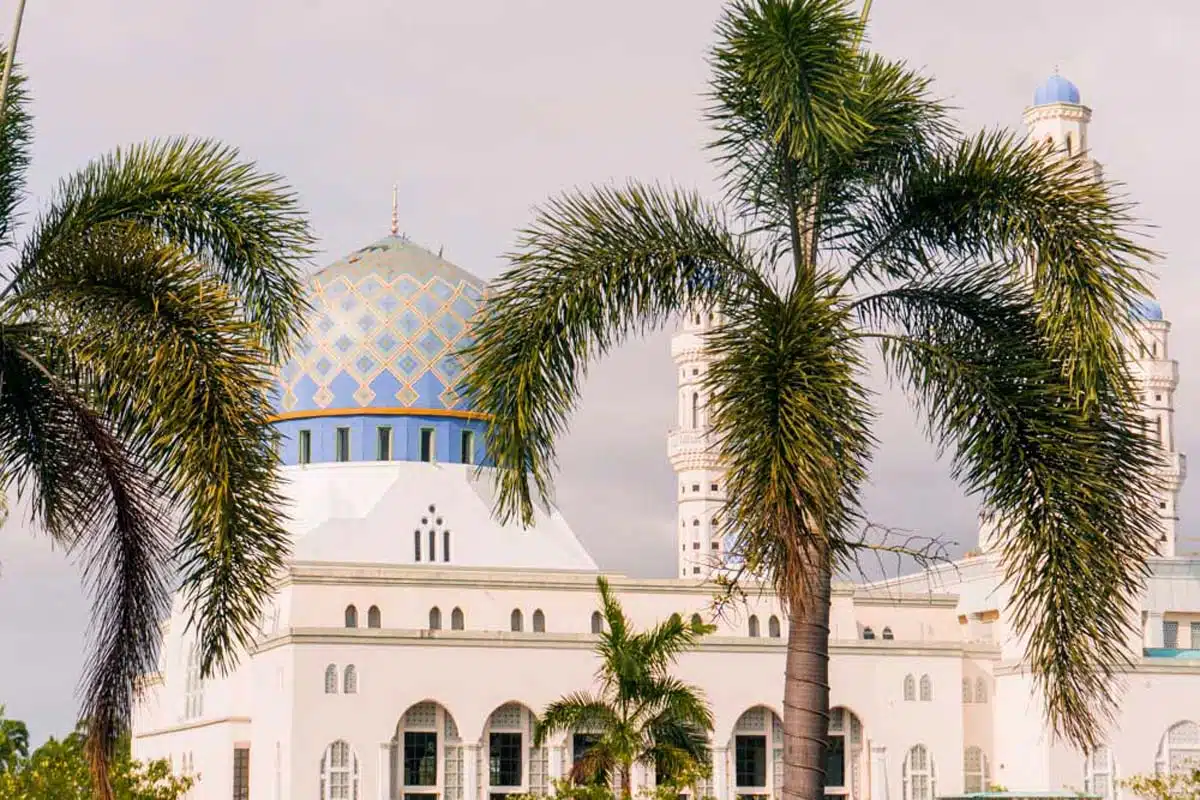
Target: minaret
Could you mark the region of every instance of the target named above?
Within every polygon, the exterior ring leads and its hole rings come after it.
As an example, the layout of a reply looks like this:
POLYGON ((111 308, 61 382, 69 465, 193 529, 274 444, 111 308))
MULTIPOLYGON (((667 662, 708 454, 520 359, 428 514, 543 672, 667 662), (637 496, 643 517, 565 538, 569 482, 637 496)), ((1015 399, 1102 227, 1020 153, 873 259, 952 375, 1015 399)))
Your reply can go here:
POLYGON ((1143 300, 1133 312, 1139 324, 1130 348, 1132 372, 1142 397, 1148 433, 1158 441, 1163 451, 1164 461, 1161 474, 1163 489, 1157 500, 1157 510, 1161 520, 1160 555, 1167 558, 1176 557, 1177 497, 1186 476, 1186 461, 1182 454, 1176 451, 1173 432, 1174 394, 1178 384, 1178 362, 1169 358, 1168 341, 1170 323, 1164 320, 1161 306, 1153 300, 1143 300))
MULTIPOLYGON (((1173 434, 1174 393, 1178 383, 1178 364, 1167 356, 1169 323, 1164 320, 1161 308, 1157 302, 1145 300, 1131 311, 1138 323, 1135 335, 1127 345, 1133 376, 1142 399, 1148 432, 1160 442, 1164 453, 1162 494, 1154 501, 1161 520, 1160 555, 1168 558, 1176 556, 1176 499, 1186 475, 1186 460, 1175 450, 1173 434)), ((1049 142, 1063 157, 1087 159, 1098 180, 1101 175, 1101 167, 1090 155, 1087 135, 1092 111, 1082 104, 1079 89, 1056 72, 1035 93, 1034 104, 1025 110, 1024 117, 1030 139, 1049 142)), ((995 548, 994 526, 984 517, 980 524, 980 549, 985 552, 995 548)))
POLYGON ((678 574, 679 578, 707 578, 720 565, 723 557, 719 517, 724 498, 724 477, 711 446, 703 381, 707 365, 703 349, 703 334, 712 329, 717 320, 716 312, 694 310, 685 314, 680 327, 672 339, 672 356, 678 372, 677 425, 670 432, 668 439, 669 458, 678 478, 677 502, 678 574))

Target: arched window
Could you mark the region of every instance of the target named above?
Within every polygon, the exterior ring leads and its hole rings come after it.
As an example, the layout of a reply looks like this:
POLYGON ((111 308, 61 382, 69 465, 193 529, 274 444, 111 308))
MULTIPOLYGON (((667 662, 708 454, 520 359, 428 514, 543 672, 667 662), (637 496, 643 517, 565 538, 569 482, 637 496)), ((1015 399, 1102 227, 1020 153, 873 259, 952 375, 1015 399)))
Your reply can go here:
POLYGON ((338 691, 338 671, 336 665, 330 663, 325 670, 325 694, 336 694, 338 691))
POLYGON ((1200 768, 1200 725, 1189 720, 1176 723, 1169 728, 1161 741, 1155 764, 1156 773, 1186 774, 1192 770, 1200 768))
POLYGON ((343 684, 343 693, 348 694, 357 694, 357 674, 355 665, 349 665, 344 669, 343 684))
POLYGON ((892 629, 889 627, 885 627, 882 632, 882 640, 894 640, 894 635, 892 629))
POLYGON ((442 626, 442 616, 440 610, 436 605, 429 610, 429 630, 440 630, 442 626))
POLYGON ((339 740, 332 743, 326 750, 321 760, 320 789, 320 800, 359 800, 359 766, 357 756, 353 752, 347 742, 339 740))
POLYGON ((375 628, 377 629, 381 627, 381 614, 380 610, 376 605, 371 605, 368 611, 368 628, 375 628))
POLYGON ((693 391, 691 398, 691 427, 695 429, 699 428, 699 394, 693 391))
POLYGON ((962 703, 969 703, 973 702, 972 684, 970 678, 963 678, 962 683, 962 703))
POLYGON ((460 607, 456 607, 452 610, 451 619, 451 630, 464 630, 465 626, 465 620, 463 612, 460 607))
POLYGON ((357 608, 352 604, 346 607, 344 614, 344 624, 346 628, 357 628, 358 626, 357 608))
POLYGON ((545 616, 541 609, 536 609, 533 614, 532 620, 533 632, 541 633, 545 632, 545 616))
POLYGON ((910 749, 906 755, 902 770, 903 792, 903 800, 932 800, 936 795, 936 775, 933 762, 925 745, 918 744, 910 749))
POLYGON ((603 628, 604 622, 603 617, 599 611, 594 611, 591 616, 591 632, 594 634, 599 634, 603 632, 603 628))
POLYGON ((919 684, 920 694, 920 701, 932 701, 932 683, 929 675, 926 674, 921 676, 919 684))
POLYGON ((521 632, 523 629, 523 617, 522 612, 518 609, 514 609, 511 614, 510 621, 511 632, 521 632))
POLYGON ((771 615, 768 622, 768 630, 770 638, 781 638, 781 627, 779 618, 775 615, 771 615))
POLYGON ((969 794, 986 792, 991 784, 987 758, 979 746, 970 746, 964 750, 964 792, 969 794))
POLYGON ((975 686, 975 702, 980 703, 988 703, 988 690, 985 678, 981 676, 976 679, 975 686))
POLYGON ((1102 745, 1098 747, 1091 753, 1085 756, 1084 765, 1084 792, 1093 795, 1110 800, 1114 799, 1119 779, 1116 774, 1116 766, 1110 748, 1102 745))
POLYGON ((903 689, 904 701, 915 701, 916 697, 916 683, 913 674, 907 674, 904 679, 903 689))
POLYGON ((750 615, 748 622, 748 631, 750 637, 759 637, 760 631, 759 618, 755 615, 750 615))
POLYGON ((863 628, 862 635, 863 640, 875 640, 875 633, 871 627, 868 626, 863 628))

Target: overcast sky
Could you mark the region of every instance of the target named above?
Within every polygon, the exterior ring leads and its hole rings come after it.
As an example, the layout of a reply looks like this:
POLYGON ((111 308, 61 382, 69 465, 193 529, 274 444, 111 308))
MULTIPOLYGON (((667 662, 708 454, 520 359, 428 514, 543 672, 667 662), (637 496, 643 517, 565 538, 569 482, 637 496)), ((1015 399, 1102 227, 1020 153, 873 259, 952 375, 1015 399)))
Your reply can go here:
MULTIPOLYGON (((392 183, 399 183, 401 228, 412 238, 484 278, 491 278, 533 205, 564 188, 633 177, 671 181, 713 192, 713 172, 701 148, 708 134, 699 117, 707 73, 704 59, 720 0, 421 0, 29 0, 19 48, 34 93, 37 139, 30 183, 30 212, 45 202, 56 180, 105 150, 141 139, 182 134, 219 137, 290 180, 310 210, 326 263, 387 233, 392 183)), ((1177 408, 1192 405, 1200 315, 1192 314, 1200 289, 1193 181, 1200 173, 1195 134, 1200 122, 1193 79, 1200 71, 1193 33, 1200 28, 1200 7, 1193 1, 1047 0, 874 0, 873 47, 929 71, 966 126, 1017 126, 1036 86, 1058 66, 1094 110, 1092 151, 1141 203, 1141 216, 1157 226, 1154 245, 1165 255, 1158 285, 1183 373, 1177 408)), ((674 480, 665 456, 665 432, 672 423, 674 379, 666 333, 630 345, 594 369, 572 432, 563 444, 559 504, 604 568, 640 575, 673 575, 674 480)), ((0 688, 10 715, 28 719, 36 739, 70 730, 87 616, 76 569, 17 523, 0 534, 0 688)), ((975 506, 945 475, 901 396, 886 393, 878 433, 882 439, 869 496, 870 516, 881 522, 973 545, 975 506)), ((1197 452, 1195 419, 1182 414, 1175 438, 1183 452, 1197 452)), ((1194 531, 1190 489, 1180 505, 1185 538, 1194 531)), ((0 3, 0 32, 7 34, 15 2, 0 3)))

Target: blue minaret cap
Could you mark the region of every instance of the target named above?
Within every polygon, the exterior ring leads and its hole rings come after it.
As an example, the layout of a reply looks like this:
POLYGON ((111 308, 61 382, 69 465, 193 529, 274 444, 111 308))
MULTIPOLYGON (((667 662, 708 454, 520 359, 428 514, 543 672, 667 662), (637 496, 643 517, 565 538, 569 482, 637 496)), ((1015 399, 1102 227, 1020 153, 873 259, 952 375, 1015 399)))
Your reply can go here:
POLYGON ((1134 303, 1131 313, 1134 318, 1147 321, 1163 321, 1163 316, 1162 308, 1158 302, 1149 298, 1142 298, 1134 303))
POLYGON ((1078 88, 1070 81, 1056 73, 1052 75, 1035 91, 1034 106, 1046 105, 1058 103, 1080 104, 1081 96, 1078 88))

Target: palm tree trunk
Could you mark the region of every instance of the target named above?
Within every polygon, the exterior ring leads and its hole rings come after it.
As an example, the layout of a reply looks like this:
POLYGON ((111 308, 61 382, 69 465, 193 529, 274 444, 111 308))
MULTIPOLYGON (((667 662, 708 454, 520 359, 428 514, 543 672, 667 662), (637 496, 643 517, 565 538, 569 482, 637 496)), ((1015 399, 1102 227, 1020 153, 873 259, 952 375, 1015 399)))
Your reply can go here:
POLYGON ((808 577, 798 596, 788 598, 789 633, 785 674, 784 711, 784 729, 785 735, 783 796, 792 800, 822 800, 824 793, 824 765, 829 710, 828 657, 832 568, 827 553, 810 551, 809 568, 804 572, 808 577))
POLYGON ((631 785, 632 764, 626 764, 621 770, 621 790, 623 800, 631 800, 632 796, 631 785))

